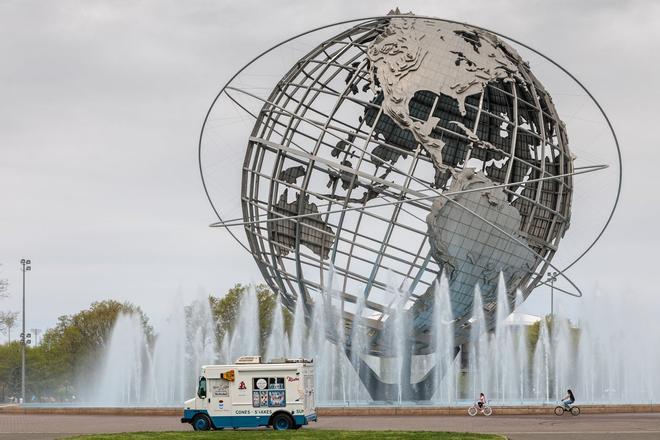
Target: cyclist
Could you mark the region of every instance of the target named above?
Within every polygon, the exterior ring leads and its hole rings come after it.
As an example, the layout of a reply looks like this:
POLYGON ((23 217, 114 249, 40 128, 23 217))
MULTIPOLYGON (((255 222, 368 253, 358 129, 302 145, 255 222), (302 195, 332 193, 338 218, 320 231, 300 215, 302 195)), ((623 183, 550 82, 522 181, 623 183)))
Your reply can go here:
POLYGON ((573 393, 571 389, 567 389, 567 394, 563 399, 562 397, 562 401, 564 405, 567 410, 570 410, 570 405, 574 403, 575 402, 575 398, 573 393))
POLYGON ((484 393, 482 391, 480 394, 479 400, 477 403, 481 411, 482 410, 483 412, 483 407, 486 403, 486 398, 484 393))

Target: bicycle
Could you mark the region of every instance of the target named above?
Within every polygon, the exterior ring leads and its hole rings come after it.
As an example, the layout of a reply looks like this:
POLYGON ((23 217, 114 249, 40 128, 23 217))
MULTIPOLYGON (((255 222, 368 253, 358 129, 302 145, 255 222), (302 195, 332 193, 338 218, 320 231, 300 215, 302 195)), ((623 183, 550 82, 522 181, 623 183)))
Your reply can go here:
POLYGON ((468 408, 468 414, 471 416, 476 416, 479 411, 485 415, 486 416, 490 416, 492 413, 492 408, 486 403, 480 408, 476 402, 473 405, 468 408))
POLYGON ((569 412, 574 416, 578 416, 580 413, 580 408, 577 406, 571 406, 570 405, 568 409, 563 405, 559 405, 555 407, 554 411, 555 415, 560 416, 562 416, 565 412, 569 412))

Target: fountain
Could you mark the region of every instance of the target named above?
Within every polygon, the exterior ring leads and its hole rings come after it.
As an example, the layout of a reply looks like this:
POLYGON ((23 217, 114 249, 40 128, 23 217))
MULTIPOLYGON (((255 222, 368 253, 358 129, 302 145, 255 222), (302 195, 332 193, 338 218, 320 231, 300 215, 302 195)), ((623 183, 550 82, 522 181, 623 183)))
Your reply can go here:
MULTIPOLYGON (((177 298, 169 315, 159 327, 160 331, 154 343, 153 353, 150 359, 146 400, 158 404, 166 404, 177 400, 180 396, 191 392, 196 384, 186 379, 185 370, 191 364, 186 357, 187 353, 186 338, 180 336, 186 334, 186 317, 183 305, 177 298)), ((119 327, 119 323, 114 326, 119 327)))
POLYGON ((283 358, 290 353, 288 337, 285 332, 284 325, 284 320, 281 301, 277 298, 273 312, 273 317, 271 323, 271 329, 265 353, 267 359, 283 358))
POLYGON ((230 337, 224 339, 223 342, 228 341, 228 345, 224 345, 222 352, 227 354, 220 360, 225 363, 231 363, 240 356, 261 353, 259 337, 259 317, 257 296, 256 289, 252 286, 248 286, 240 302, 238 315, 234 323, 234 327, 230 337))
MULTIPOLYGON (((514 354, 516 361, 512 375, 512 382, 516 384, 516 399, 511 401, 522 404, 527 396, 529 385, 529 354, 527 346, 527 331, 525 325, 520 325, 513 329, 516 336, 516 345, 514 354)), ((522 304, 523 300, 522 292, 518 289, 515 300, 516 310, 522 304)))
POLYGON ((460 356, 455 356, 454 339, 452 322, 454 321, 450 300, 448 280, 444 273, 440 278, 440 284, 436 281, 434 293, 434 307, 433 311, 434 333, 435 361, 438 366, 435 371, 435 383, 438 384, 434 398, 435 403, 440 404, 449 405, 456 400, 457 360, 460 360, 460 356))
MULTIPOLYGON (((385 333, 391 342, 391 351, 381 358, 368 354, 367 331, 364 299, 350 305, 343 301, 331 270, 326 275, 326 285, 322 293, 313 297, 312 306, 306 318, 303 302, 297 302, 290 329, 285 326, 282 303, 278 299, 273 310, 270 332, 262 347, 260 341, 258 300, 255 287, 248 287, 241 298, 233 329, 218 343, 209 301, 201 296, 186 307, 175 300, 168 317, 157 325, 153 341, 148 340, 138 315, 120 314, 109 336, 96 379, 84 383, 98 384, 94 388, 81 390, 81 399, 92 405, 177 405, 194 394, 199 368, 202 364, 232 363, 237 356, 248 354, 263 354, 267 359, 280 357, 313 358, 316 365, 316 394, 319 405, 420 404, 406 401, 403 384, 407 381, 403 354, 410 349, 407 289, 403 284, 391 281, 391 313, 384 323, 385 333), (360 369, 367 365, 397 390, 394 400, 374 403, 360 379, 360 369), (348 328, 341 314, 349 305, 356 317, 348 328)), ((573 323, 558 313, 531 326, 523 324, 515 311, 522 302, 522 293, 510 298, 500 276, 496 300, 495 329, 488 333, 481 290, 477 287, 474 293, 469 343, 459 347, 454 346, 448 278, 443 275, 435 285, 433 309, 432 354, 411 356, 413 381, 435 367, 435 390, 429 403, 446 406, 463 405, 483 392, 495 403, 516 405, 551 403, 560 399, 570 387, 582 403, 655 403, 660 395, 660 381, 655 373, 660 367, 660 337, 658 332, 647 330, 645 318, 652 319, 653 307, 640 311, 630 298, 606 296, 599 292, 583 299, 580 324, 573 323), (636 313, 638 320, 626 319, 636 313)))
POLYGON ((307 351, 305 340, 305 333, 306 325, 305 320, 304 305, 304 301, 296 301, 296 307, 294 313, 294 317, 291 337, 290 346, 290 353, 292 358, 303 358, 303 353, 307 351))
POLYGON ((122 313, 118 316, 109 338, 106 351, 102 359, 100 371, 102 379, 98 383, 98 388, 81 388, 80 393, 83 400, 87 398, 94 402, 101 402, 110 406, 133 405, 141 403, 144 397, 144 381, 148 367, 147 360, 147 342, 140 317, 136 314, 126 314, 122 313))

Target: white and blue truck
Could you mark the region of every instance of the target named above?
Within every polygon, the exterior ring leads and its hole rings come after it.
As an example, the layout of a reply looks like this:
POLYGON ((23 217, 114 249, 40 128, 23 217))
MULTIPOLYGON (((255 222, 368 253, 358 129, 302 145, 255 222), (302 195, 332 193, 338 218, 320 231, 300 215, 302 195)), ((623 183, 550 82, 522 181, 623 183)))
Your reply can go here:
POLYGON ((190 423, 194 430, 201 430, 269 426, 276 430, 297 429, 317 419, 316 413, 314 389, 314 366, 312 361, 303 359, 280 359, 265 363, 260 356, 242 356, 232 365, 202 365, 196 397, 185 402, 182 423, 190 423))

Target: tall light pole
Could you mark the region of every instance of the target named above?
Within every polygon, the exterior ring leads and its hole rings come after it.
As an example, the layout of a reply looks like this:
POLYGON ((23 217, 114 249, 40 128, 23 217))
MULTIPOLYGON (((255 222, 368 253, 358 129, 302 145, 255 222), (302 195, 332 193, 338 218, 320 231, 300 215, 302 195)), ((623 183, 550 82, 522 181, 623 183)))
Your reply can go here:
POLYGON ((21 259, 22 271, 22 322, 21 345, 21 389, 22 403, 26 403, 25 396, 25 352, 26 342, 30 341, 26 337, 26 321, 25 298, 25 288, 26 272, 31 270, 31 259, 21 259))
POLYGON ((548 272, 547 274, 548 278, 547 282, 548 281, 550 282, 551 290, 551 319, 554 319, 554 284, 557 280, 557 278, 558 272, 548 272))

